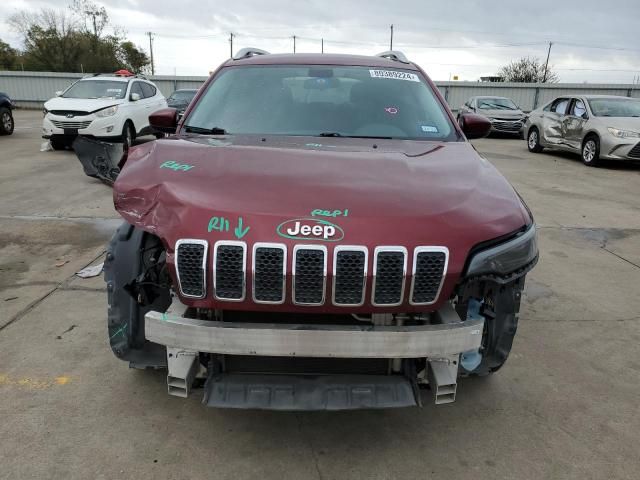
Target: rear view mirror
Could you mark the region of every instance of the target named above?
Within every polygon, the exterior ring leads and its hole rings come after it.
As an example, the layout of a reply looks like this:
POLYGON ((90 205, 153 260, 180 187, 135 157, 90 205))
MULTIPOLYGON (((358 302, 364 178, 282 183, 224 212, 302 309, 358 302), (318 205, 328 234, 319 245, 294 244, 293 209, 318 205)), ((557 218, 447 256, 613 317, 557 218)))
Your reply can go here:
POLYGON ((487 136, 491 129, 491 123, 487 118, 481 115, 467 113, 461 115, 459 120, 460 126, 467 139, 481 138, 487 136))
POLYGON ((140 96, 138 93, 131 93, 130 98, 131 101, 139 101, 141 97, 140 96))
POLYGON ((164 108, 159 110, 158 110, 149 115, 149 125, 155 130, 159 132, 172 134, 175 133, 178 123, 178 113, 176 108, 164 108))

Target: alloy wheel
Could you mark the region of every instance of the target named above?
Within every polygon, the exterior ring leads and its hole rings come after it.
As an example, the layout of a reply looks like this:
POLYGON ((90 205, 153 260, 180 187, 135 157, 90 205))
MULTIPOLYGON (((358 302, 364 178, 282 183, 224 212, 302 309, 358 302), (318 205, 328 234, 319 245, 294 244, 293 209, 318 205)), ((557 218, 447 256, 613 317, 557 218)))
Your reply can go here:
POLYGON ((583 160, 587 163, 588 163, 592 162, 595 156, 596 150, 596 145, 594 140, 588 140, 585 144, 583 148, 583 160))

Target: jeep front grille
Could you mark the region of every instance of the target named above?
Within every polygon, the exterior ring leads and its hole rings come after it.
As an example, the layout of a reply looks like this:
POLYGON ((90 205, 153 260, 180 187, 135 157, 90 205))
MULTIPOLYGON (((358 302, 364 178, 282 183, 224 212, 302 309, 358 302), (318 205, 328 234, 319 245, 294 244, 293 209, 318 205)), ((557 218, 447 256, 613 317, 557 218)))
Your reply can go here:
POLYGON ((258 303, 272 303, 279 304, 284 302, 285 298, 286 272, 286 246, 281 244, 255 243, 253 253, 253 300, 258 303))
POLYGON ((448 250, 436 247, 419 247, 414 250, 413 265, 413 275, 411 289, 410 303, 415 305, 420 304, 428 305, 434 303, 439 293, 443 281, 448 259, 448 250))
POLYGON ((293 257, 293 303, 300 305, 323 305, 325 297, 327 249, 323 246, 306 245, 298 245, 294 248, 293 257))
POLYGON ((403 246, 378 246, 373 251, 373 259, 369 260, 369 250, 364 246, 338 245, 330 253, 324 245, 294 245, 292 259, 289 263, 287 245, 278 243, 256 243, 252 246, 251 265, 247 265, 248 258, 246 242, 219 240, 213 246, 212 273, 206 274, 208 244, 205 240, 183 239, 176 242, 175 263, 180 292, 186 297, 203 298, 211 295, 217 300, 230 302, 246 300, 247 282, 250 282, 251 294, 250 298, 254 303, 277 304, 291 302, 295 305, 320 306, 328 302, 339 307, 356 307, 367 305, 378 307, 393 307, 407 302, 412 305, 431 305, 437 301, 445 279, 448 263, 448 250, 444 247, 419 246, 414 249, 411 256, 403 246), (212 275, 213 288, 207 292, 207 275, 212 275), (372 278, 372 287, 367 289, 367 278, 372 278), (327 266, 329 257, 332 261, 331 269, 327 266), (287 280, 288 274, 291 278, 290 289, 287 280), (369 268, 373 269, 372 274, 367 273, 369 268))
POLYGON ((334 259, 333 302, 335 305, 348 306, 358 306, 364 304, 364 299, 366 283, 367 265, 367 249, 362 247, 337 246, 334 251, 334 259))
POLYGON ((246 254, 246 245, 244 242, 228 241, 220 241, 215 244, 214 251, 214 263, 213 267, 214 279, 214 294, 217 299, 233 301, 242 301, 245 297, 245 276, 246 254))
POLYGON ((372 304, 378 306, 393 306, 402 304, 406 272, 407 250, 403 247, 376 247, 374 254, 373 287, 372 304))
POLYGON ((198 298, 204 298, 206 289, 206 279, 205 270, 206 266, 207 242, 203 240, 193 239, 182 239, 177 242, 175 251, 176 259, 175 265, 180 289, 183 295, 187 297, 198 298))

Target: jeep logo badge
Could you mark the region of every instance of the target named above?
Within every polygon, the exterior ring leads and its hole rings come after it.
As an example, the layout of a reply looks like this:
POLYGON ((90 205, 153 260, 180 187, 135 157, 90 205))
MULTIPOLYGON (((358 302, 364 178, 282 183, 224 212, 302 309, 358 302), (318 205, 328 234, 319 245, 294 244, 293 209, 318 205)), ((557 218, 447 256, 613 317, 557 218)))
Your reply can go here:
POLYGON ((277 233, 282 237, 297 240, 315 240, 331 242, 341 241, 344 237, 344 231, 337 225, 326 220, 315 218, 299 218, 297 219, 289 220, 282 223, 277 227, 277 233))

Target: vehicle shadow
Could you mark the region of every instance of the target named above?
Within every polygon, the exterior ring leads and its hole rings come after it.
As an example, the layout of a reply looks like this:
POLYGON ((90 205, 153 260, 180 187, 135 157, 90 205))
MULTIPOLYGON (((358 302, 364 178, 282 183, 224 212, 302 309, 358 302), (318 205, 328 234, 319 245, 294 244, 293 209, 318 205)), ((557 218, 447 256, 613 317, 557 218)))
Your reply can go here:
MULTIPOLYGON (((599 168, 622 171, 640 171, 640 161, 626 160, 600 160, 599 168)), ((557 159, 570 160, 576 163, 582 163, 582 161, 579 154, 557 150, 544 149, 544 153, 554 157, 557 159)))

